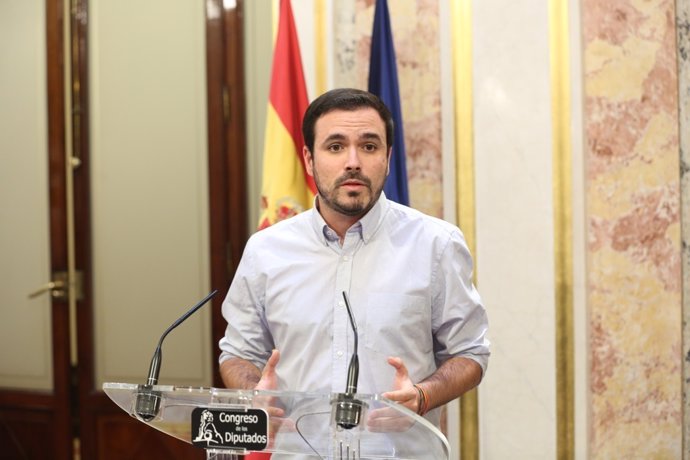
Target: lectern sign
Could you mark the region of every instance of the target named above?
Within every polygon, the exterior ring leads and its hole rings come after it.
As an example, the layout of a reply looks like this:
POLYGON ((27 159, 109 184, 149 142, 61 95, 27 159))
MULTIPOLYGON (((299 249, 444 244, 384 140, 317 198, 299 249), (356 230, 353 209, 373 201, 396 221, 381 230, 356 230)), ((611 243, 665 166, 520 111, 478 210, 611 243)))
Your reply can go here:
POLYGON ((201 407, 197 407, 192 412, 192 444, 197 447, 205 448, 230 449, 244 449, 252 451, 260 451, 266 449, 268 442, 268 416, 265 410, 259 409, 236 409, 201 407))

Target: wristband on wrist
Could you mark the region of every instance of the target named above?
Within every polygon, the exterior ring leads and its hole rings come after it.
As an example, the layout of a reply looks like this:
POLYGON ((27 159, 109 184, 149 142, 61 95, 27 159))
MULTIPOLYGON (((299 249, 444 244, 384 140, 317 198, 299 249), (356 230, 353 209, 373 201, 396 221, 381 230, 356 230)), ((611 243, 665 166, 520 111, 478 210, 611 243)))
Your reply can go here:
POLYGON ((414 383, 413 387, 417 390, 418 394, 418 405, 417 414, 421 416, 425 415, 428 411, 429 407, 429 403, 428 396, 425 390, 420 386, 414 383))

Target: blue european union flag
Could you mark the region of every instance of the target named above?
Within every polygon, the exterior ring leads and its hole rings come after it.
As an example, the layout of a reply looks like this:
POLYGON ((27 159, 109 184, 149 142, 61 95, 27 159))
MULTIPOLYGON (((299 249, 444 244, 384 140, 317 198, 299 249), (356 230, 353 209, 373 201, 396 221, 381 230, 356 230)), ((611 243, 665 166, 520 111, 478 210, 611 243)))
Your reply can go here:
POLYGON ((403 123, 400 103, 395 51, 390 23, 390 17, 386 0, 377 0, 376 3, 372 36, 368 88, 369 92, 377 95, 385 103, 392 113, 395 125, 392 156, 390 162, 390 172, 384 187, 384 192, 388 198, 399 203, 409 206, 409 200, 403 123))

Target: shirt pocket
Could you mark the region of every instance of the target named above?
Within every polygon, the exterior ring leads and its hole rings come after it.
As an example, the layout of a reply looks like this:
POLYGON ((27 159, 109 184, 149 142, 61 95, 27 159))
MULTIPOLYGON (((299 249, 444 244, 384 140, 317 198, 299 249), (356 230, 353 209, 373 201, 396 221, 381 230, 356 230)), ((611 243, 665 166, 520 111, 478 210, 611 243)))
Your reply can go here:
POLYGON ((388 356, 403 356, 421 352, 427 353, 432 350, 431 314, 424 297, 400 294, 382 293, 371 293, 368 297, 366 315, 365 346, 370 349, 388 356))

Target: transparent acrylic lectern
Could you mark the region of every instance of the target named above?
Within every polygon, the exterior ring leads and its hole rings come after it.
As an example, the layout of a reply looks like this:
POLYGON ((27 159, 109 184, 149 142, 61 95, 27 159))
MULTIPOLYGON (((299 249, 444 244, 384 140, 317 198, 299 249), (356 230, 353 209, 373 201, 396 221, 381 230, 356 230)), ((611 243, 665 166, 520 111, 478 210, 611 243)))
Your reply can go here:
POLYGON ((120 383, 105 383, 103 390, 120 408, 141 421, 169 435, 206 450, 206 459, 234 459, 238 456, 260 451, 271 454, 271 459, 321 459, 354 460, 376 459, 445 460, 449 459, 449 445, 442 433, 425 419, 397 404, 378 395, 355 394, 344 396, 362 410, 357 425, 345 429, 337 422, 336 407, 343 399, 344 394, 321 394, 294 392, 254 391, 166 386, 148 386, 120 383), (138 414, 138 398, 156 398, 156 412, 145 420, 138 414))

